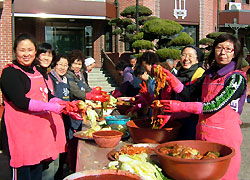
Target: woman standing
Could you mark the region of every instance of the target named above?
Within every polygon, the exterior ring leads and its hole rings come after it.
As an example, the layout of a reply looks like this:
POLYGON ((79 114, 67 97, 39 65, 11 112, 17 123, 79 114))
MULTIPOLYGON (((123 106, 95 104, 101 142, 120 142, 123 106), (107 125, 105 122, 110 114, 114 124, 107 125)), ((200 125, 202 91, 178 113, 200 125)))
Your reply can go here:
MULTIPOLYGON (((49 89, 53 89, 53 93, 54 92, 56 91, 53 88, 51 79, 48 75, 52 61, 55 57, 55 53, 50 43, 42 42, 38 47, 36 57, 36 67, 39 72, 43 75, 44 79, 44 81, 49 90, 49 95, 53 95, 52 94, 49 89)), ((59 158, 58 158, 54 160, 50 159, 42 161, 44 163, 42 179, 45 180, 54 180, 55 175, 59 167, 59 158)), ((61 124, 57 124, 61 127, 64 127, 63 123, 62 118, 61 116, 53 113, 52 115, 55 116, 54 119, 61 119, 56 123, 60 123, 61 124)), ((60 127, 60 131, 57 132, 59 139, 64 139, 65 141, 65 136, 64 129, 60 127)), ((62 142, 58 141, 59 145, 62 142)))
MULTIPOLYGON (((65 101, 70 101, 70 87, 68 83, 68 81, 65 75, 68 69, 69 65, 69 61, 67 56, 62 55, 58 55, 53 61, 51 67, 52 68, 50 72, 49 71, 49 75, 52 80, 55 93, 54 92, 55 96, 65 101)), ((59 180, 63 179, 63 174, 64 168, 63 168, 66 162, 67 154, 69 158, 72 155, 68 154, 68 153, 72 147, 72 146, 69 145, 70 141, 73 137, 73 132, 74 134, 73 128, 71 127, 75 120, 76 121, 78 120, 71 119, 68 115, 62 114, 65 128, 65 132, 67 141, 68 142, 67 147, 67 152, 65 153, 60 154, 59 165, 58 171, 57 171, 55 176, 55 180, 59 179, 59 180)))
MULTIPOLYGON (((83 66, 85 66, 84 63, 84 57, 83 53, 79 50, 72 50, 69 54, 69 68, 66 74, 70 88, 71 98, 70 100, 83 100, 87 99, 88 100, 101 101, 103 102, 107 100, 107 96, 98 94, 98 91, 94 89, 92 90, 88 85, 85 80, 83 73, 84 73, 83 66)), ((73 137, 70 141, 70 146, 71 146, 69 154, 71 155, 70 161, 70 167, 72 171, 75 171, 76 162, 77 144, 77 139, 73 137)), ((71 130, 72 132, 81 131, 82 129, 82 121, 71 119, 71 130)))
POLYGON ((222 34, 215 39, 211 52, 208 58, 209 69, 206 73, 204 80, 188 89, 183 86, 169 71, 164 70, 168 77, 168 82, 172 88, 175 88, 179 95, 190 96, 194 93, 200 93, 200 95, 202 102, 184 102, 172 100, 163 100, 164 108, 166 112, 186 112, 195 114, 199 114, 199 119, 196 130, 196 139, 224 144, 235 149, 236 154, 231 160, 229 167, 225 175, 222 179, 225 180, 237 180, 241 162, 241 155, 240 148, 242 141, 242 135, 240 127, 241 122, 240 119, 240 115, 242 111, 245 100, 246 82, 247 82, 245 74, 241 69, 242 55, 243 55, 241 45, 238 39, 229 34, 222 34))
POLYGON ((82 69, 86 69, 85 65, 84 64, 84 60, 85 58, 83 53, 79 50, 73 50, 71 51, 70 51, 68 56, 69 58, 69 68, 67 74, 66 72, 66 76, 68 79, 72 94, 72 100, 85 100, 86 98, 86 93, 90 92, 91 90, 91 89, 86 82, 84 76, 84 72, 86 72, 82 69))
POLYGON ((69 68, 66 74, 70 86, 72 97, 71 101, 72 100, 90 100, 99 101, 103 102, 106 101, 107 97, 106 95, 101 95, 100 91, 99 91, 94 88, 93 89, 89 87, 85 80, 84 75, 83 76, 84 70, 82 69, 86 69, 84 62, 84 54, 79 50, 73 50, 68 54, 69 60, 69 68))
POLYGON ((3 117, 3 127, 6 131, 10 161, 10 165, 12 169, 12 179, 25 180, 29 179, 40 180, 42 179, 42 161, 48 159, 56 159, 60 153, 65 151, 65 139, 58 140, 58 134, 61 130, 60 121, 59 119, 54 119, 53 113, 60 113, 64 106, 59 104, 54 98, 49 99, 49 91, 54 92, 45 83, 42 75, 34 67, 35 56, 37 51, 34 39, 30 35, 21 34, 16 39, 14 43, 14 50, 16 58, 13 63, 8 65, 3 69, 1 79, 1 90, 2 90, 5 109, 3 117))
POLYGON ((86 82, 88 85, 88 73, 90 73, 96 65, 96 62, 94 58, 90 57, 88 59, 87 57, 84 61, 84 65, 85 63, 86 70, 83 74, 86 82))
MULTIPOLYGON (((198 48, 194 46, 190 45, 188 45, 183 48, 181 52, 181 56, 180 61, 181 66, 176 76, 180 81, 183 84, 187 87, 189 87, 193 85, 196 81, 200 81, 202 76, 205 71, 202 67, 203 63, 203 56, 202 51, 198 48)), ((183 140, 191 140, 195 139, 196 133, 196 126, 198 122, 198 115, 190 114, 185 114, 189 117, 182 117, 179 121, 182 125, 180 132, 178 136, 178 139, 183 140)), ((172 99, 189 102, 190 101, 200 101, 200 96, 196 96, 196 95, 191 96, 186 99, 182 98, 179 94, 174 94, 174 96, 172 99)), ((176 115, 176 118, 178 118, 178 115, 176 115)))

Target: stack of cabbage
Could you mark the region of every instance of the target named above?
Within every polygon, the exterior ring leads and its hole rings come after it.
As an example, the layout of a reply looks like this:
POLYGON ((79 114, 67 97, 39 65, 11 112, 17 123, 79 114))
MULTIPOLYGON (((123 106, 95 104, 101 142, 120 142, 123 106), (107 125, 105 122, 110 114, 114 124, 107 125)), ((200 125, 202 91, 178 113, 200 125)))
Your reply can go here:
POLYGON ((125 154, 123 155, 119 155, 119 157, 117 161, 111 161, 108 166, 110 170, 111 169, 115 169, 126 170, 139 175, 145 180, 168 180, 168 178, 163 175, 161 171, 162 171, 157 165, 152 162, 151 161, 148 155, 149 154, 143 153, 139 154, 137 154, 132 156, 125 154))

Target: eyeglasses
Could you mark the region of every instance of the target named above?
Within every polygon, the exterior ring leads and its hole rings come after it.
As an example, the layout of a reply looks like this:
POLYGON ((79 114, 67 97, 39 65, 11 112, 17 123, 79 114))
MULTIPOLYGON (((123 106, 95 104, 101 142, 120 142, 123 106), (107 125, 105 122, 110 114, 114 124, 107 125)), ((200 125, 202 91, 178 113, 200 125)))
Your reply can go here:
POLYGON ((227 47, 223 48, 225 47, 216 46, 215 49, 215 51, 220 52, 223 50, 226 52, 224 53, 231 53, 235 50, 233 48, 227 47))
POLYGON ((181 56, 179 57, 184 58, 188 58, 193 59, 198 57, 190 54, 181 54, 181 56))
POLYGON ((60 67, 66 68, 70 67, 68 65, 57 63, 59 64, 55 64, 60 67))

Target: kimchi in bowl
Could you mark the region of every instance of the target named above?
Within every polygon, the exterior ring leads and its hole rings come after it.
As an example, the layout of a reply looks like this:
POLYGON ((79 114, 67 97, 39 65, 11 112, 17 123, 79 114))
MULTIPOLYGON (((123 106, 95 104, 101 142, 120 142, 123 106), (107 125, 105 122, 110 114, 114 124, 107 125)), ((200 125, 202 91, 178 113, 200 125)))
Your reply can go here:
POLYGON ((164 128, 160 129, 152 129, 152 127, 151 120, 147 117, 148 118, 137 119, 131 120, 127 122, 127 127, 129 131, 131 137, 134 143, 162 143, 170 141, 176 140, 179 133, 180 127, 181 129, 181 124, 176 121, 172 121, 168 122, 164 128))
POLYGON ((184 180, 182 179, 189 180, 214 180, 222 178, 225 174, 227 170, 230 163, 231 158, 235 155, 235 150, 232 148, 222 144, 205 141, 195 140, 188 140, 184 141, 173 141, 164 143, 159 145, 155 148, 155 152, 157 155, 162 168, 165 173, 170 177, 177 180, 184 180), (215 159, 183 159, 183 157, 176 157, 166 154, 162 149, 166 148, 171 148, 177 144, 192 148, 199 151, 200 155, 204 155, 208 152, 215 152, 219 154, 219 157, 215 159))

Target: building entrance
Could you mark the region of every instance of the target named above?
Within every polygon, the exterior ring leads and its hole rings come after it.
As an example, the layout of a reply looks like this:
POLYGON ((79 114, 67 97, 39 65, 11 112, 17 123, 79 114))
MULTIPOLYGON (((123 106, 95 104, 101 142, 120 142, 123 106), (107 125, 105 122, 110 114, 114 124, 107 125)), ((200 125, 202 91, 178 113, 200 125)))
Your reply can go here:
POLYGON ((74 49, 78 49, 84 52, 84 53, 87 57, 89 56, 93 57, 93 48, 92 35, 93 30, 92 26, 78 27, 58 26, 46 26, 45 29, 45 41, 51 44, 57 53, 64 54, 68 54, 68 52, 74 49))

